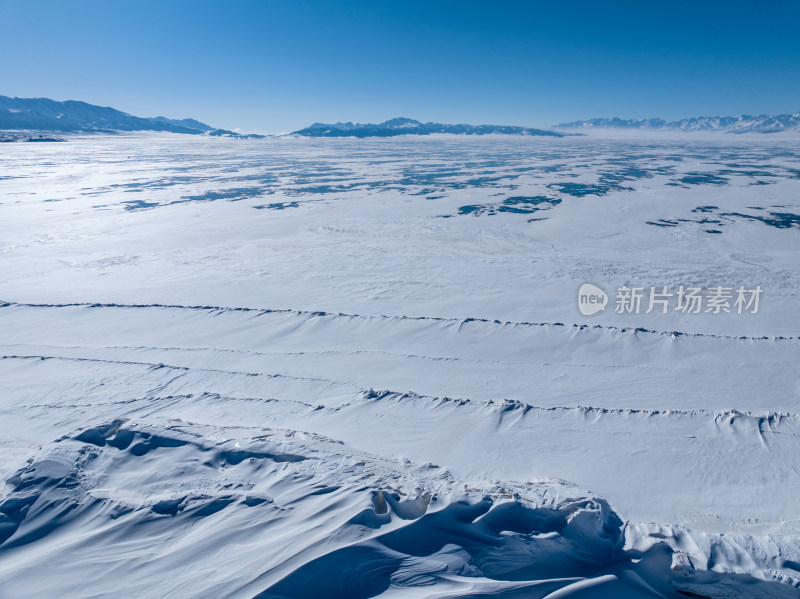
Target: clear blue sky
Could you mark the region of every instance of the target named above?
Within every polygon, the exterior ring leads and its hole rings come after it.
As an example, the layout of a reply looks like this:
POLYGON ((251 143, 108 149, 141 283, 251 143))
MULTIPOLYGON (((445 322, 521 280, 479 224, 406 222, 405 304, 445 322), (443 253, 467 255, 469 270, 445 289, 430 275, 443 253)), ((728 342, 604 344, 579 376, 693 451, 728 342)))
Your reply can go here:
POLYGON ((0 0, 0 95, 77 99, 114 107, 139 116, 193 117, 221 127, 263 132, 294 130, 315 121, 357 120, 375 122, 399 115, 434 121, 549 126, 561 121, 601 116, 677 118, 696 115, 795 112, 800 110, 800 0, 770 0, 758 2, 650 1, 427 1, 85 0, 0 0))

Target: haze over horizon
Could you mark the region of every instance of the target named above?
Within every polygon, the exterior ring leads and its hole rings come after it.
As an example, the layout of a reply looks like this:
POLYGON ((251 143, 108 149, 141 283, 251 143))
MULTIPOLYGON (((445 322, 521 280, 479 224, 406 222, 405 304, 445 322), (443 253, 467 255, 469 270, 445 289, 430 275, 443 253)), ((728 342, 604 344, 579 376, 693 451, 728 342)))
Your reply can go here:
POLYGON ((615 2, 615 11, 583 0, 558 7, 543 3, 412 2, 390 4, 350 1, 244 2, 105 2, 89 0, 69 4, 52 0, 0 0, 0 53, 9 58, 0 65, 1 95, 78 100, 119 109, 137 116, 191 117, 221 128, 270 133, 300 129, 316 121, 380 122, 398 116, 437 122, 549 127, 562 122, 599 117, 680 119, 695 116, 797 112, 800 93, 800 39, 791 31, 800 18, 800 4, 784 1, 768 3, 754 13, 745 2, 663 3, 641 6, 631 2, 615 2))

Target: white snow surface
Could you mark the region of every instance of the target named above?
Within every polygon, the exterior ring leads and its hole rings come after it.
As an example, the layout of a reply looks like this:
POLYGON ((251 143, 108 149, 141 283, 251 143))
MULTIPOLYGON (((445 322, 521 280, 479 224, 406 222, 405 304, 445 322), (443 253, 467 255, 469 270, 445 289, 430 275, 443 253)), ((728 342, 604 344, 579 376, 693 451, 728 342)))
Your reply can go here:
POLYGON ((67 144, 3 144, 0 156, 0 479, 0 599, 134 597, 285 598, 534 597, 800 597, 800 236, 800 141, 789 139, 633 139, 490 137, 229 140, 138 134, 72 137, 67 144), (758 314, 615 313, 613 295, 619 286, 763 288, 758 314), (586 318, 577 309, 577 291, 584 282, 598 285, 612 296, 606 311, 586 318))

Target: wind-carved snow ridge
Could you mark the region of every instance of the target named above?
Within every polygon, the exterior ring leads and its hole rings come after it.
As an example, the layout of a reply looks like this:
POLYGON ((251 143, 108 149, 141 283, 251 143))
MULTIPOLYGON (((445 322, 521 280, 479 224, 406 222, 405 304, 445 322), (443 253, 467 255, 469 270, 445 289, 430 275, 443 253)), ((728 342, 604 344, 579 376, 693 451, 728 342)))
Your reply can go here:
MULTIPOLYGON (((792 423, 800 424, 800 413, 776 412, 771 411, 762 413, 754 412, 742 412, 737 410, 715 411, 700 409, 683 410, 677 409, 654 410, 630 408, 610 408, 586 406, 538 406, 515 400, 505 400, 500 401, 488 400, 482 403, 488 406, 496 406, 504 414, 518 414, 525 415, 532 411, 554 412, 567 411, 578 413, 588 418, 599 418, 605 415, 616 416, 669 417, 700 416, 713 418, 715 426, 731 426, 737 421, 756 422, 759 427, 769 427, 792 423)), ((475 404, 474 400, 445 397, 428 397, 413 393, 371 389, 363 393, 363 400, 369 402, 390 401, 394 402, 411 401, 427 401, 437 405, 453 404, 457 406, 475 404)), ((344 404, 334 409, 339 410, 348 408, 355 404, 344 404)))
MULTIPOLYGON (((438 466, 377 459, 325 439, 292 431, 269 430, 251 439, 215 440, 214 430, 178 422, 165 429, 119 420, 88 428, 51 444, 7 481, 13 488, 0 504, 0 549, 12 568, 0 566, 7 590, 25 592, 19 584, 45 560, 49 566, 37 574, 40 592, 47 594, 109 596, 123 591, 143 598, 169 595, 273 598, 406 596, 419 596, 421 590, 438 597, 520 596, 549 597, 616 596, 639 597, 720 596, 728 589, 747 585, 749 597, 795 597, 791 586, 759 581, 745 576, 694 569, 699 554, 675 550, 690 532, 640 531, 635 536, 605 501, 560 482, 465 484, 438 466), (89 555, 102 546, 103 562, 73 561, 72 556, 89 555), (164 574, 157 589, 136 573, 164 574), (184 563, 192 563, 192 574, 182 574, 184 563), (225 553, 213 551, 224 538, 225 553), (272 550, 266 553, 255 549, 268 543, 272 550), (114 573, 113 578, 99 576, 100 570, 114 573), (186 542, 166 541, 186 537, 186 542)), ((713 545, 716 558, 730 546, 716 540, 713 545)))
POLYGON ((212 306, 193 306, 170 304, 126 304, 106 303, 33 304, 8 301, 0 301, 0 308, 11 307, 42 308, 67 308, 71 307, 137 309, 151 308, 156 309, 173 309, 206 311, 214 313, 231 312, 249 312, 259 314, 290 314, 302 317, 324 317, 328 318, 402 320, 454 323, 460 326, 472 323, 506 326, 533 327, 568 327, 580 330, 593 329, 602 329, 614 332, 640 334, 666 335, 672 337, 683 336, 741 340, 746 341, 771 340, 790 341, 800 340, 798 336, 763 336, 759 337, 737 336, 671 331, 661 331, 639 327, 631 328, 599 325, 575 324, 566 325, 560 322, 503 321, 469 317, 463 318, 449 318, 432 316, 384 315, 367 315, 336 312, 244 307, 212 306))

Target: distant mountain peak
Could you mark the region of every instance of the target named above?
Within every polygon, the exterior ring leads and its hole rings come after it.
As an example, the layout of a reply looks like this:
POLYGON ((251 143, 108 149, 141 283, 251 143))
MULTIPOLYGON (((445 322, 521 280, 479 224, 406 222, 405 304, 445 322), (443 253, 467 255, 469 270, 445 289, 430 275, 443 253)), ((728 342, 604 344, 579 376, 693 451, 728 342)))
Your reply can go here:
POLYGON ((381 125, 390 128, 398 128, 417 127, 423 124, 419 121, 406 117, 397 117, 381 123, 381 125))

